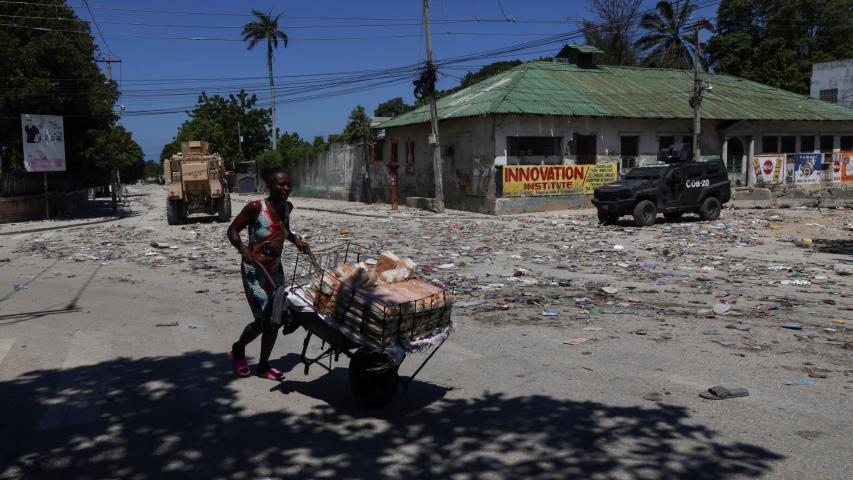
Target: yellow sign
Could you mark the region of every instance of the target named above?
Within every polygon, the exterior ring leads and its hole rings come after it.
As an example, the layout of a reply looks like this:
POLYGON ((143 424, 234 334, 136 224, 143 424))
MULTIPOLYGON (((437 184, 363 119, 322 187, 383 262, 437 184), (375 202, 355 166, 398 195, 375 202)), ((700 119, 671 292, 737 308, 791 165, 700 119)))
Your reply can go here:
POLYGON ((539 196, 592 194, 594 189, 600 186, 618 179, 618 167, 616 163, 603 163, 588 165, 542 165, 504 166, 502 174, 502 192, 504 196, 539 196))

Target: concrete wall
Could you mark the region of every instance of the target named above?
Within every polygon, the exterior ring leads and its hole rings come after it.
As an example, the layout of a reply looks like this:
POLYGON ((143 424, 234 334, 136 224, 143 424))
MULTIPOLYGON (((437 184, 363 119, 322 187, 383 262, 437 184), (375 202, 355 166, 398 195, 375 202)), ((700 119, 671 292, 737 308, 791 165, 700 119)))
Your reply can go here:
POLYGON ((853 107, 853 59, 835 61, 816 64, 813 65, 810 92, 810 96, 814 98, 820 98, 820 90, 833 89, 838 89, 838 103, 853 107))
MULTIPOLYGON (((45 218, 45 198, 44 194, 0 197, 0 223, 18 222, 45 218)), ((74 215, 76 211, 83 209, 88 201, 89 193, 86 189, 73 192, 49 192, 49 201, 51 218, 74 215)))
POLYGON ((366 169, 364 145, 352 145, 341 143, 330 144, 329 149, 308 162, 299 162, 290 172, 295 195, 353 201, 361 201, 386 202, 390 201, 390 178, 386 167, 378 162, 369 161, 366 169), (364 182, 366 170, 368 182, 364 182))
MULTIPOLYGON (((475 117, 441 121, 440 126, 440 141, 442 156, 443 189, 447 208, 489 213, 494 213, 495 178, 494 161, 495 156, 493 132, 493 119, 489 117, 475 117)), ((386 163, 391 157, 391 148, 396 143, 398 151, 400 196, 402 202, 408 197, 434 197, 434 171, 432 163, 431 148, 428 142, 430 127, 427 123, 386 129, 384 159, 386 163), (415 143, 413 169, 407 169, 405 144, 408 140, 415 143)))

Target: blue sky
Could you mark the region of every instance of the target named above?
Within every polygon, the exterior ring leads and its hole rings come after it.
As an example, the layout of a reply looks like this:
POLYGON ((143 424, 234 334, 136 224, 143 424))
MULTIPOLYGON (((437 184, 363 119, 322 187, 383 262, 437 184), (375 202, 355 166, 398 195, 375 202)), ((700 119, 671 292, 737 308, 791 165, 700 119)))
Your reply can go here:
MULTIPOLYGON (((249 51, 240 39, 241 26, 248 21, 252 9, 284 14, 280 23, 290 39, 289 47, 276 50, 274 64, 277 86, 287 88, 289 81, 301 81, 303 87, 312 87, 320 79, 312 74, 347 72, 375 69, 392 69, 425 60, 425 47, 421 27, 422 2, 418 0, 319 0, 311 2, 290 0, 214 0, 204 1, 182 0, 90 0, 91 13, 77 0, 68 2, 83 20, 95 19, 103 35, 92 28, 103 54, 118 56, 123 63, 113 66, 113 76, 120 82, 126 114, 121 121, 145 150, 146 159, 158 159, 161 147, 172 139, 181 123, 188 117, 183 113, 135 116, 130 112, 190 109, 202 88, 211 93, 237 92, 242 87, 262 98, 262 103, 269 105, 264 45, 249 51)), ((576 32, 581 18, 594 18, 585 1, 529 0, 432 0, 430 11, 436 60, 542 39, 549 35, 576 32)), ((322 90, 318 99, 294 101, 312 92, 277 94, 277 125, 280 130, 295 131, 306 139, 341 131, 352 108, 361 103, 371 115, 377 104, 398 95, 412 102, 412 78, 406 77, 386 86, 333 97, 322 90)), ((439 88, 452 88, 467 71, 499 59, 530 59, 557 52, 560 45, 538 47, 505 56, 462 62, 442 71, 439 88)), ((703 9, 700 14, 714 17, 716 6, 703 9)), ((654 1, 646 1, 645 9, 653 7, 654 1)))

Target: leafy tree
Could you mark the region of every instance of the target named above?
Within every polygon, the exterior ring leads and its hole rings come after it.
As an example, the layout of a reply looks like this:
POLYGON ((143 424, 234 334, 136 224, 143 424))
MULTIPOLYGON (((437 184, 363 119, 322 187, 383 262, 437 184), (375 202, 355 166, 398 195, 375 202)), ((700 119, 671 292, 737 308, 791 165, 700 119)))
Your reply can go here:
POLYGON ((143 174, 145 178, 161 176, 163 174, 163 170, 162 163, 149 160, 144 162, 144 170, 143 174))
POLYGON ((374 116, 379 117, 393 117, 409 111, 413 108, 413 106, 406 104, 401 97, 395 97, 387 101, 378 105, 374 112, 374 116))
MULTIPOLYGON (((664 68, 693 69, 693 61, 695 37, 691 16, 697 7, 690 0, 676 1, 661 0, 656 4, 657 12, 648 12, 641 18, 640 27, 645 33, 634 44, 645 55, 642 64, 664 68)), ((700 29, 711 30, 711 24, 706 19, 699 22, 700 29)))
POLYGON ((266 57, 268 70, 271 95, 272 143, 272 148, 276 149, 276 138, 277 132, 275 124, 276 117, 275 110, 275 90, 273 74, 273 51, 278 48, 280 39, 286 49, 288 42, 288 37, 283 31, 279 30, 278 23, 281 14, 272 17, 271 14, 266 14, 257 10, 252 10, 253 15, 255 15, 256 20, 248 23, 243 27, 242 36, 244 41, 248 42, 247 49, 252 49, 259 43, 265 41, 267 48, 267 53, 266 57))
POLYGON ((634 65, 637 61, 637 55, 632 39, 637 29, 639 17, 639 10, 643 0, 589 0, 589 7, 601 20, 601 24, 588 20, 584 20, 582 28, 586 43, 602 50, 606 53, 598 58, 598 63, 613 65, 634 65))
POLYGON ((364 142, 372 136, 372 131, 370 127, 370 121, 362 105, 358 105, 350 114, 348 121, 343 133, 344 140, 350 143, 357 143, 364 142))
POLYGON ((261 153, 255 157, 255 161, 259 172, 261 168, 270 167, 282 166, 283 164, 280 152, 276 150, 268 150, 261 153))
POLYGON ((92 59, 98 51, 92 37, 78 32, 89 32, 89 25, 77 17, 72 9, 61 2, 42 3, 30 2, 12 4, 0 2, 0 16, 13 19, 15 24, 26 28, 0 28, 0 73, 3 91, 0 97, 0 159, 3 174, 24 174, 20 114, 60 115, 64 117, 65 146, 67 172, 60 177, 72 188, 102 184, 109 179, 109 171, 99 167, 92 156, 87 154, 88 148, 97 137, 109 130, 117 119, 112 109, 119 95, 114 82, 107 82, 92 59))
POLYGON ((315 136, 312 146, 315 155, 320 153, 320 152, 328 150, 328 145, 325 140, 324 136, 315 136))
POLYGON ((297 162, 310 160, 314 153, 313 145, 303 139, 296 133, 290 133, 284 132, 279 138, 277 149, 283 165, 286 168, 293 168, 297 162))
POLYGON ((113 187, 112 191, 113 213, 117 213, 117 201, 116 194, 119 181, 118 176, 119 171, 133 167, 143 161, 144 155, 140 146, 134 141, 130 132, 120 125, 115 125, 105 131, 101 130, 90 133, 93 139, 91 144, 84 153, 90 158, 94 160, 95 165, 101 169, 112 172, 112 179, 113 187))
POLYGON ((714 34, 708 41, 708 56, 711 67, 717 72, 731 74, 791 91, 808 95, 812 64, 849 57, 853 49, 853 36, 850 29, 853 24, 853 8, 849 0, 829 0, 817 1, 795 0, 723 0, 718 8, 717 24, 714 34))
POLYGON ((253 158, 269 148, 268 131, 266 127, 269 120, 269 112, 265 109, 255 108, 258 99, 242 90, 237 95, 229 94, 227 98, 217 95, 210 97, 204 92, 200 95, 196 106, 190 114, 191 118, 182 124, 174 140, 165 146, 161 152, 161 161, 180 151, 180 142, 192 140, 205 140, 209 142, 211 151, 221 154, 229 169, 233 169, 237 162, 253 158), (241 146, 238 135, 238 126, 244 141, 241 146))

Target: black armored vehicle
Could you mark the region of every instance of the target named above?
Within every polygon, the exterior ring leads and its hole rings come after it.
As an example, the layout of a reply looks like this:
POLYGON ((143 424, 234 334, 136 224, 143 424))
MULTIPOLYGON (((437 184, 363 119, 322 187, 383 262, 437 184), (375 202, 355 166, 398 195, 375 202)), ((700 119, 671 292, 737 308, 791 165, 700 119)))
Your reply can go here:
POLYGON ((600 223, 613 223, 625 215, 632 215, 636 226, 648 226, 654 224, 658 213, 663 213, 667 220, 676 220, 686 213, 697 213, 704 220, 714 220, 719 218, 721 206, 731 199, 731 186, 724 163, 720 160, 705 162, 693 162, 689 145, 679 144, 660 151, 657 164, 633 168, 619 181, 604 185, 594 190, 593 203, 597 209, 600 223))

